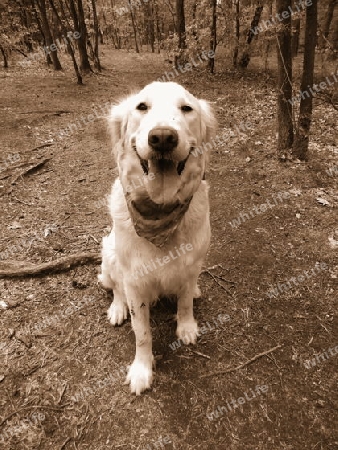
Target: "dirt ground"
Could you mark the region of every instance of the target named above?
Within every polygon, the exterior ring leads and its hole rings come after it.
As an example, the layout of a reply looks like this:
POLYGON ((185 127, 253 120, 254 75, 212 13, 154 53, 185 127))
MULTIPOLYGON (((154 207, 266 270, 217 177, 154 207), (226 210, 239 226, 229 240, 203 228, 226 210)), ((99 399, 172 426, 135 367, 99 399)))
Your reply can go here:
MULTIPOLYGON (((125 373, 134 356, 134 339, 129 320, 122 327, 112 328, 105 315, 112 298, 97 285, 97 265, 85 265, 64 273, 20 279, 0 278, 0 448, 7 450, 35 449, 70 450, 146 449, 209 450, 338 450, 338 325, 337 321, 338 233, 338 153, 337 110, 316 100, 309 163, 278 162, 275 157, 276 134, 275 73, 263 74, 255 62, 245 75, 220 68, 214 77, 204 72, 182 74, 175 79, 196 95, 213 102, 224 141, 214 151, 209 174, 213 239, 200 281, 203 297, 195 302, 195 316, 204 330, 196 345, 174 349, 176 304, 163 300, 152 309, 153 346, 157 364, 153 388, 136 398, 123 383, 125 373), (260 208, 269 201, 272 207, 260 208)), ((70 70, 56 74, 38 65, 18 71, 18 66, 1 71, 0 240, 0 259, 39 263, 83 251, 99 252, 101 239, 111 229, 105 198, 116 175, 104 118, 89 119, 88 115, 171 70, 161 55, 127 53, 103 47, 103 74, 87 76, 84 87, 76 86, 70 70), (75 124, 67 137, 62 131, 70 124, 75 124)))

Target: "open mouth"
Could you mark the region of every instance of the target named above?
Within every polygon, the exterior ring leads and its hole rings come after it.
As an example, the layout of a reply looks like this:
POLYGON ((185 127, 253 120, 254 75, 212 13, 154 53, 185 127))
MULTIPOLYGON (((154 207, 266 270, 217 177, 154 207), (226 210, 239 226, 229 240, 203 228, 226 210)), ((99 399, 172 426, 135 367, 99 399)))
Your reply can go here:
POLYGON ((183 160, 179 161, 175 161, 172 157, 171 152, 165 153, 161 153, 155 154, 148 160, 141 158, 137 151, 136 145, 133 145, 133 148, 137 155, 140 161, 141 166, 145 175, 148 175, 150 167, 155 168, 157 173, 157 171, 162 173, 171 172, 176 169, 177 174, 181 175, 185 168, 186 163, 189 157, 192 150, 194 150, 194 147, 191 147, 188 156, 183 160))

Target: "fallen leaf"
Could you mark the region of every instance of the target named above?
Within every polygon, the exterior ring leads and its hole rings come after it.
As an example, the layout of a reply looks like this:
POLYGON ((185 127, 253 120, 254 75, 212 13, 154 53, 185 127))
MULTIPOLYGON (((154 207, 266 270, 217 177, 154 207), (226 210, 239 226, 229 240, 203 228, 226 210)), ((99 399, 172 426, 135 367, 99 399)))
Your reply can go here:
POLYGON ((330 206, 330 203, 326 200, 322 198, 318 197, 316 199, 318 203, 322 204, 324 206, 330 206))
POLYGON ((7 227, 10 229, 17 229, 22 228, 21 224, 19 222, 15 221, 10 225, 7 227))

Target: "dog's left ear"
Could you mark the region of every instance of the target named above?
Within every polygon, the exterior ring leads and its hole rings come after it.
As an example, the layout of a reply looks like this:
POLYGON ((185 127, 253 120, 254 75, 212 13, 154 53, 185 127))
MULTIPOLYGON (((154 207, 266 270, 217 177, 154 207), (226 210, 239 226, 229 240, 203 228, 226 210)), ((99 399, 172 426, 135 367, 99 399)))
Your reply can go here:
POLYGON ((208 102, 204 100, 199 100, 201 111, 202 142, 206 143, 211 141, 211 139, 215 136, 217 128, 217 122, 212 108, 208 102))
POLYGON ((113 152, 116 158, 117 152, 117 147, 121 140, 123 140, 125 133, 127 127, 128 115, 130 108, 130 98, 126 98, 128 99, 123 100, 118 104, 113 106, 111 110, 109 115, 108 120, 112 142, 113 152))

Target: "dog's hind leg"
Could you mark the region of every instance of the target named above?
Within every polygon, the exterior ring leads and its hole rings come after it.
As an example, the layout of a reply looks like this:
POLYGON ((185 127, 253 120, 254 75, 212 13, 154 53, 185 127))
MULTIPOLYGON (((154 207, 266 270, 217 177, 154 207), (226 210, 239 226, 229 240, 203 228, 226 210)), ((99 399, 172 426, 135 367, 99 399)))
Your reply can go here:
POLYGON ((102 247, 102 258, 101 273, 98 277, 99 281, 105 289, 114 291, 114 300, 108 310, 108 317, 113 326, 120 325, 127 319, 128 309, 127 302, 123 286, 123 276, 120 270, 116 259, 115 246, 115 234, 113 230, 110 235, 103 238, 102 247))

